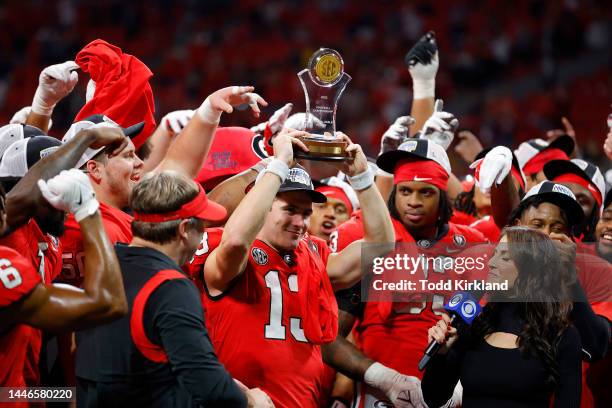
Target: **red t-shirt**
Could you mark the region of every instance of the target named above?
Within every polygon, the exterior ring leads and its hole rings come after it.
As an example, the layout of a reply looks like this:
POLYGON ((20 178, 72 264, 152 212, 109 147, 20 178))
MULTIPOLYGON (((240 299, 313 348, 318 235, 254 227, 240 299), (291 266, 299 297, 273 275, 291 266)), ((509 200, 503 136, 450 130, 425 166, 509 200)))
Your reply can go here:
MULTIPOLYGON (((31 343, 32 333, 38 331, 29 326, 22 324, 18 324, 0 335, 0 387, 26 387, 26 379, 28 374, 26 364, 31 343)), ((31 292, 41 281, 41 276, 32 266, 30 261, 15 251, 4 246, 0 246, 0 310, 13 304, 28 296, 31 292)), ((23 404, 18 406, 28 406, 23 404)))
MULTIPOLYGON (((207 329, 219 359, 233 376, 249 387, 259 387, 270 396, 276 407, 318 407, 324 372, 320 343, 333 341, 337 332, 337 306, 325 266, 330 252, 324 241, 314 237, 305 237, 292 254, 292 260, 287 260, 264 242, 256 240, 250 249, 246 269, 225 293, 216 297, 209 296, 205 290, 202 297, 205 309, 207 329), (327 336, 327 340, 321 341, 320 334, 327 336)), ((188 268, 192 275, 201 276, 201 268, 209 254, 220 241, 221 229, 212 229, 207 231, 205 239, 188 268)))
MULTIPOLYGON (((60 238, 62 245, 63 255, 62 253, 63 267, 61 272, 60 281, 79 287, 82 285, 84 269, 84 254, 81 230, 79 224, 70 213, 65 223, 65 234, 60 238)), ((105 230, 110 241, 113 245, 118 242, 128 243, 132 240, 131 225, 132 217, 128 214, 114 207, 100 203, 100 212, 105 230)))

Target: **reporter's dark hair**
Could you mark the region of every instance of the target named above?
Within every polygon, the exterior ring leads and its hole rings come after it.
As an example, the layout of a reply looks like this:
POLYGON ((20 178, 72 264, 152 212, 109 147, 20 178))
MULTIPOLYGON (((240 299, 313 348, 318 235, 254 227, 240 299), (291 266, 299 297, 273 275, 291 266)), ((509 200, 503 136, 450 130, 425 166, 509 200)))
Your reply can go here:
MULTIPOLYGON (((518 271, 518 275, 510 294, 504 296, 506 301, 516 299, 518 318, 524 322, 521 332, 518 336, 518 346, 522 355, 539 359, 547 371, 547 385, 552 387, 556 385, 560 376, 557 361, 558 346, 563 335, 570 324, 569 317, 572 307, 570 292, 570 286, 575 283, 575 275, 574 266, 563 260, 552 240, 542 232, 525 227, 506 227, 500 235, 508 237, 508 251, 518 271)), ((474 322, 468 336, 468 341, 474 344, 497 330, 502 304, 491 301, 483 308, 483 311, 474 322)))
MULTIPOLYGON (((448 197, 447 192, 440 190, 440 194, 438 210, 438 217, 436 225, 440 231, 445 225, 449 222, 452 215, 452 206, 448 197)), ((391 192, 391 193, 387 202, 387 206, 391 217, 401 222, 401 217, 399 214, 395 205, 395 201, 397 192, 397 185, 395 185, 391 192)))
MULTIPOLYGON (((195 182, 175 172, 167 171, 146 176, 135 186, 130 196, 130 207, 136 212, 152 214, 169 212, 178 210, 182 205, 194 199, 199 191, 195 182)), ((133 235, 151 242, 162 244, 169 243, 177 237, 178 227, 182 220, 176 220, 158 223, 138 221, 134 220, 131 225, 133 235)), ((203 221, 196 218, 189 218, 189 227, 197 229, 203 229, 203 221)))

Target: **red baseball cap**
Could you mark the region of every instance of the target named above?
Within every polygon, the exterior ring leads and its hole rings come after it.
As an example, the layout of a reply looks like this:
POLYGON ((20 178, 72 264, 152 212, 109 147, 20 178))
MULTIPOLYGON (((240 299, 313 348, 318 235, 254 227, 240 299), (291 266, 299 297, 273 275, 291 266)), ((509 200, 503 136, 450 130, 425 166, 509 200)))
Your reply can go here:
POLYGON ((217 129, 211 148, 202 168, 194 180, 201 184, 208 192, 225 179, 237 174, 251 167, 263 159, 267 157, 264 147, 263 135, 257 134, 246 128, 238 127, 223 127, 217 129))

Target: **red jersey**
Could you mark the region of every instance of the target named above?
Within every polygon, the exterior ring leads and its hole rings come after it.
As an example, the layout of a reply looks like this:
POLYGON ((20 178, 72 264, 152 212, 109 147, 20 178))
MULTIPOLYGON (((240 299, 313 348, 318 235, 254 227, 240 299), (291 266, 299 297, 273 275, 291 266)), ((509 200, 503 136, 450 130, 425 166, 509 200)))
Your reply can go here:
MULTIPOLYGON (((34 219, 30 219, 27 223, 17 229, 8 235, 0 239, 0 244, 13 249, 21 254, 24 258, 28 260, 33 270, 37 271, 43 283, 50 284, 60 273, 62 266, 61 256, 62 252, 60 241, 52 235, 43 233, 34 219)), ((25 374, 26 381, 29 386, 34 386, 38 385, 40 376, 38 367, 39 363, 40 352, 42 345, 42 332, 36 329, 30 328, 30 333, 25 368, 25 374)))
MULTIPOLYGON (((71 213, 67 218, 65 224, 65 234, 60 238, 62 245, 63 255, 62 253, 63 266, 61 273, 60 280, 65 283, 71 284, 78 287, 82 285, 84 269, 84 252, 80 227, 71 213)), ((131 225, 132 217, 128 214, 116 208, 100 202, 100 212, 105 230, 110 241, 113 245, 118 242, 127 243, 132 241, 131 225)))
MULTIPOLYGON (((314 237, 305 237, 291 254, 283 256, 264 242, 256 240, 250 249, 246 269, 223 295, 212 297, 205 291, 202 297, 205 309, 207 329, 219 359, 233 376, 249 387, 259 387, 270 396, 276 407, 318 407, 324 371, 320 344, 333 341, 337 333, 337 306, 326 268, 329 251, 324 241, 314 237)), ((208 255, 220 241, 221 229, 207 230, 205 239, 188 269, 197 275, 208 255)))
POLYGON ((0 239, 0 244, 13 249, 29 260, 31 265, 40 275, 43 282, 49 284, 60 274, 62 263, 61 259, 62 249, 60 241, 55 237, 51 235, 43 233, 34 219, 30 219, 27 223, 17 229, 8 235, 0 239))
MULTIPOLYGON (((28 296, 31 292, 41 281, 41 276, 32 266, 30 261, 15 251, 4 246, 0 246, 0 310, 13 304, 28 296)), ((26 387, 26 360, 29 349, 31 335, 36 330, 29 326, 22 324, 18 324, 0 334, 0 387, 26 387)))
POLYGON ((468 225, 472 228, 482 233, 491 243, 495 243, 499 242, 501 230, 497 225, 494 220, 492 216, 488 215, 468 225))
MULTIPOLYGON (((404 374, 422 378, 422 373, 417 369, 418 362, 427 344, 427 330, 441 318, 433 309, 447 302, 449 293, 441 292, 430 295, 418 302, 369 302, 365 304, 362 320, 356 329, 363 353, 373 359, 404 374)), ((466 226, 449 223, 447 231, 441 233, 437 241, 419 240, 416 244, 418 252, 428 257, 455 257, 469 243, 482 243, 487 241, 482 234, 466 226)), ((355 218, 339 226, 337 233, 337 248, 339 252, 351 242, 363 237, 363 228, 359 219, 355 218)), ((415 242, 401 222, 392 218, 397 241, 406 243, 415 242)))

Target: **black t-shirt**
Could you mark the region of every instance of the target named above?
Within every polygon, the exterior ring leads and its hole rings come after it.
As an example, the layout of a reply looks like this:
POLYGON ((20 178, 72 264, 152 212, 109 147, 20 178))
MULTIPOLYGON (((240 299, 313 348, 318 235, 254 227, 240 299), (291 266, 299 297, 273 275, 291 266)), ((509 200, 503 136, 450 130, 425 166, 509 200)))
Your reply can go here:
MULTIPOLYGON (((468 344, 464 337, 460 337, 447 354, 437 354, 430 362, 423 377, 422 388, 426 403, 430 406, 440 406, 446 403, 451 396, 458 380, 463 384, 463 408, 497 407, 505 408, 532 407, 546 408, 550 406, 550 399, 554 395, 555 407, 576 407, 580 406, 581 380, 581 352, 580 337, 576 328, 570 326, 563 335, 558 346, 557 357, 559 380, 554 390, 546 385, 547 372, 546 367, 539 358, 523 356, 518 348, 508 349, 491 346, 484 338, 473 344, 468 344)), ((507 313, 501 316, 496 330, 519 335, 522 326, 516 317, 507 313)), ((505 311, 512 310, 512 304, 502 305, 505 311)))
POLYGON ((145 283, 159 271, 171 269, 181 272, 180 268, 164 254, 151 248, 134 247, 118 244, 116 249, 122 272, 129 310, 127 315, 108 324, 77 333, 76 375, 90 383, 104 383, 104 386, 89 387, 99 394, 94 399, 103 400, 110 404, 117 400, 117 405, 146 406, 191 406, 195 405, 239 407, 246 406, 246 399, 229 374, 217 359, 204 324, 204 315, 197 289, 189 279, 167 280, 154 290, 146 302, 143 315, 143 324, 147 338, 153 343, 162 347, 168 358, 168 363, 157 363, 144 357, 132 341, 130 327, 130 320, 134 299, 145 283))

